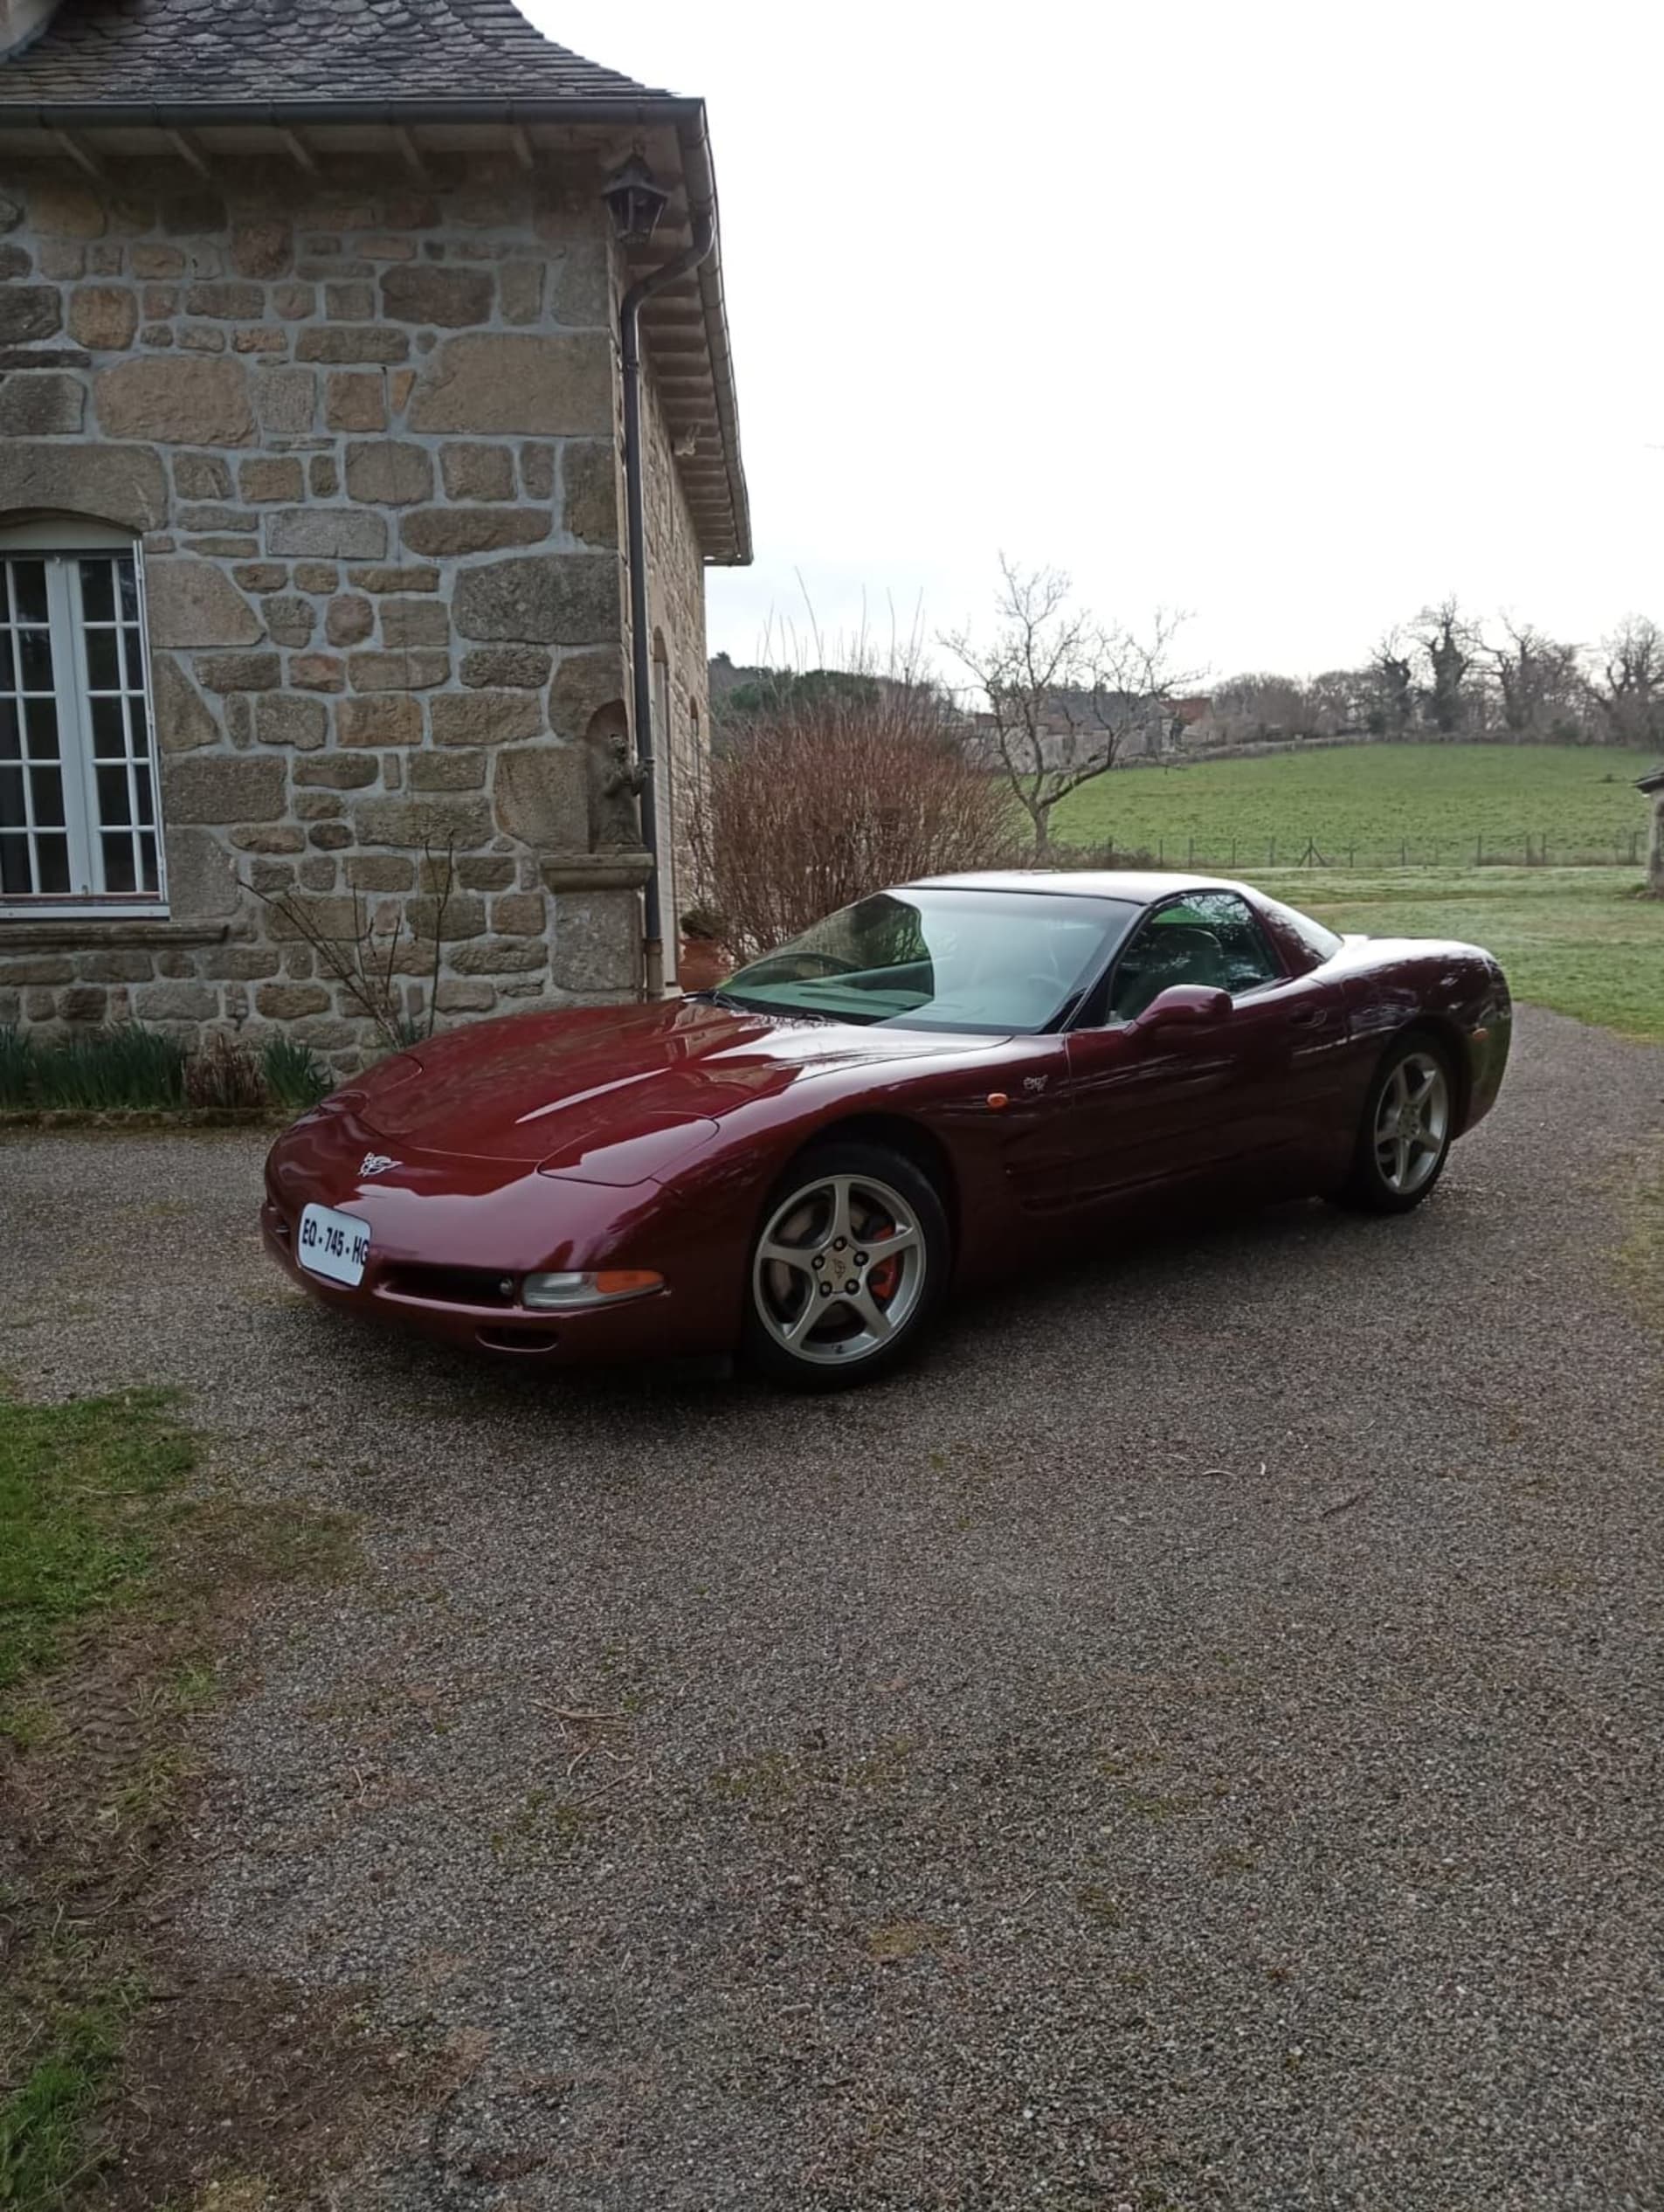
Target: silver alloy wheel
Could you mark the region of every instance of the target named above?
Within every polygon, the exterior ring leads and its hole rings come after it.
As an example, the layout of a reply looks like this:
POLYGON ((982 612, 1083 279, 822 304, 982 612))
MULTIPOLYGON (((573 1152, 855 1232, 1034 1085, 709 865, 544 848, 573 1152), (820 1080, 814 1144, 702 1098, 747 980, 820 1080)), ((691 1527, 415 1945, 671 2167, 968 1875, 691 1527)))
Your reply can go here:
POLYGON ((811 1364, 848 1366, 869 1357, 899 1337, 917 1309, 923 1289, 928 1262, 923 1230, 911 1205, 891 1185, 863 1174, 833 1173, 806 1180, 776 1209, 765 1226, 754 1255, 752 1285, 756 1313, 772 1339, 795 1358, 811 1364))
POLYGON ((1373 1135, 1377 1163, 1384 1185, 1395 1195, 1407 1198, 1421 1189, 1436 1172, 1445 1151, 1449 1126, 1449 1082, 1442 1064, 1433 1054, 1412 1051, 1397 1065, 1384 1087, 1377 1106, 1373 1135))

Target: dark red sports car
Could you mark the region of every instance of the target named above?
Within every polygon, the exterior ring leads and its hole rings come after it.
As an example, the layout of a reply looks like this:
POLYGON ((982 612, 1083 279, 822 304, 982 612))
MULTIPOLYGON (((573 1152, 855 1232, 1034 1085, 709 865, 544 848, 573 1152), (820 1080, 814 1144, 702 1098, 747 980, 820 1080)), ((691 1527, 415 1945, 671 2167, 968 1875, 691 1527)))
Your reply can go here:
POLYGON ((831 916, 715 990, 660 1005, 533 1012, 453 1032, 388 1060, 307 1114, 277 1141, 267 1163, 263 1228, 272 1253, 319 1300, 491 1351, 565 1362, 742 1351, 770 1374, 797 1386, 834 1386, 887 1372, 923 1339, 949 1291, 1092 1240, 1118 1207, 1211 1179, 1259 1195, 1321 1192, 1375 1213, 1407 1211, 1438 1181, 1451 1144, 1491 1108, 1509 1056, 1511 1011, 1505 979, 1488 954, 1461 944, 1343 938, 1243 885, 1175 874, 1011 873, 934 879, 878 894, 831 916))

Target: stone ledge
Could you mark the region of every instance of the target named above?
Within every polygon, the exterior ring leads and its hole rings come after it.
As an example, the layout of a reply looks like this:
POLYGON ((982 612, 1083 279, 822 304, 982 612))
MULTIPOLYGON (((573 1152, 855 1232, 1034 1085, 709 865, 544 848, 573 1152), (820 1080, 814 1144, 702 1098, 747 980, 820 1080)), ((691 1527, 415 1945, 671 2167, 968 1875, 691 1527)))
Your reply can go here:
POLYGON ((0 910, 0 953, 21 950, 90 950, 131 947, 172 949, 222 943, 229 934, 229 923, 196 923, 158 917, 101 917, 93 913, 41 920, 14 920, 0 910))
POLYGON ((644 851, 623 849, 594 853, 551 854, 541 861, 540 874, 544 888, 552 892, 610 889, 633 889, 644 888, 652 872, 651 857, 644 851))

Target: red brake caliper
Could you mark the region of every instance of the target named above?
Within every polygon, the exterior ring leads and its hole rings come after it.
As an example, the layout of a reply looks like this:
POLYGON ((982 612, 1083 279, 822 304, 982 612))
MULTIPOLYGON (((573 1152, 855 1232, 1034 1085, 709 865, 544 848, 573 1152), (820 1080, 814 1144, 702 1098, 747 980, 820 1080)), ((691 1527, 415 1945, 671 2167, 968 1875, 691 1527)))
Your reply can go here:
MULTIPOLYGON (((886 1304, 894 1295, 899 1281, 900 1268, 899 1256, 892 1255, 872 1267, 867 1276, 868 1286, 874 1299, 880 1305, 886 1304)), ((872 1233, 874 1241, 894 1235, 894 1225, 885 1224, 872 1233)))

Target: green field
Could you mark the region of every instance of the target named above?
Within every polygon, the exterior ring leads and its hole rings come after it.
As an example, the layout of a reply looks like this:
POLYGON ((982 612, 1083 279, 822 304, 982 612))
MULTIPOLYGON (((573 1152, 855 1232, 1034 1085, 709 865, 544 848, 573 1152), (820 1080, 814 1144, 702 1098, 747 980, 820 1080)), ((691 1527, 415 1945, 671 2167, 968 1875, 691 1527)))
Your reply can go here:
POLYGON ((1171 866, 1201 865, 1248 874, 1297 861, 1314 847, 1329 868, 1462 867, 1487 861, 1528 861, 1556 863, 1640 861, 1646 850, 1647 805, 1632 782, 1658 760, 1650 755, 1609 748, 1378 743, 1164 768, 1120 770, 1084 786, 1058 808, 1053 827, 1058 841, 1150 852, 1171 866))

